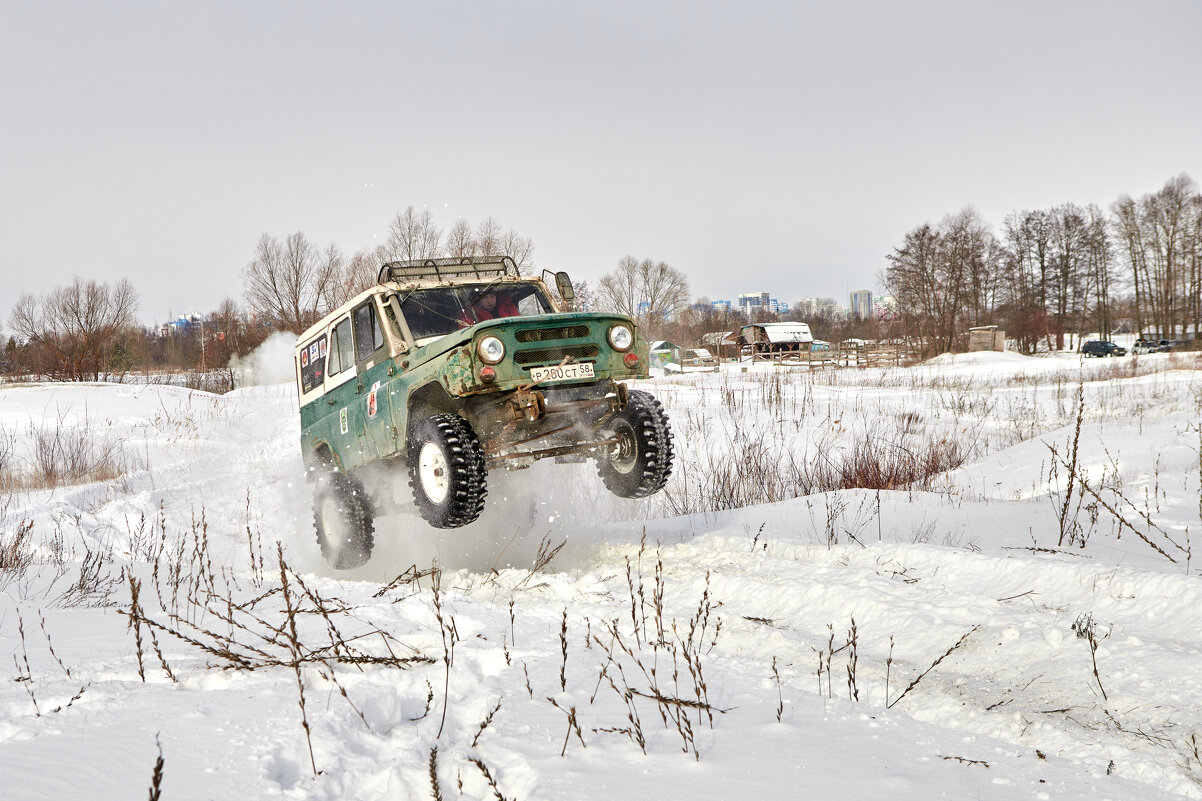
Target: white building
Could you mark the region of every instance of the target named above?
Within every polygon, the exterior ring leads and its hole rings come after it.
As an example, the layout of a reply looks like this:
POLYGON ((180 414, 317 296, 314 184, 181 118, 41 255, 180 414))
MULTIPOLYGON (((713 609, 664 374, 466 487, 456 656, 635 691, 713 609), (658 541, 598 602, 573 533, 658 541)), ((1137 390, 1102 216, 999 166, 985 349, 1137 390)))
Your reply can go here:
POLYGON ((860 290, 849 293, 849 314, 852 318, 861 319, 869 319, 873 317, 873 294, 871 290, 860 290))

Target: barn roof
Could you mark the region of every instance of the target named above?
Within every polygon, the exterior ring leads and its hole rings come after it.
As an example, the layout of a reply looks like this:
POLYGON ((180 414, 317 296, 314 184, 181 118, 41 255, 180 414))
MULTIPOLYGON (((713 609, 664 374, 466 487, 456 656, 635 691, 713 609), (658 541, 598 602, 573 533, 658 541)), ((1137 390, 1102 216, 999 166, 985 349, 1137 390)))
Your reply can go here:
POLYGON ((813 337, 808 325, 804 323, 781 322, 777 323, 759 323, 743 327, 746 328, 761 328, 770 343, 807 343, 813 341, 813 337))
POLYGON ((715 332, 709 332, 702 335, 701 340, 702 344, 710 346, 716 346, 724 344, 736 344, 738 340, 738 332, 734 331, 719 331, 715 332))

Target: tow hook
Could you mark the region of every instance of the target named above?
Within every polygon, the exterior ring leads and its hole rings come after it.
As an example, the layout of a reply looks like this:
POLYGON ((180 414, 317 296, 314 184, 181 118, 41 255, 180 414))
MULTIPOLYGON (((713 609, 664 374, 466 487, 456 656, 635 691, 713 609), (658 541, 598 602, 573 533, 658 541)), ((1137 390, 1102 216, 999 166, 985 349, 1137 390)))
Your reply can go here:
POLYGON ((545 396, 540 391, 532 390, 518 389, 510 403, 511 409, 514 419, 524 418, 531 423, 543 418, 546 414, 545 396))

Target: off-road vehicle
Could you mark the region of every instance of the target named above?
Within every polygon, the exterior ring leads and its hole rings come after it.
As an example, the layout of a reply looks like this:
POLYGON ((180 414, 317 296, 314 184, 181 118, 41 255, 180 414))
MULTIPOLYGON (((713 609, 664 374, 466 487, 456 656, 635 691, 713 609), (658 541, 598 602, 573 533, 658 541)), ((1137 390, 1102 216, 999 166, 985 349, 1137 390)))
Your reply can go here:
POLYGON ((638 498, 660 491, 671 473, 673 450, 668 418, 652 394, 627 388, 623 380, 648 377, 648 347, 631 319, 622 315, 568 310, 575 296, 567 273, 522 277, 510 257, 487 257, 388 263, 380 269, 378 284, 336 309, 297 338, 295 365, 300 401, 302 454, 312 485, 317 542, 329 564, 344 570, 364 564, 372 555, 375 515, 390 505, 396 483, 406 476, 418 512, 433 527, 452 528, 474 522, 484 508, 489 469, 522 468, 548 456, 564 462, 594 458, 603 484, 618 497, 638 498))

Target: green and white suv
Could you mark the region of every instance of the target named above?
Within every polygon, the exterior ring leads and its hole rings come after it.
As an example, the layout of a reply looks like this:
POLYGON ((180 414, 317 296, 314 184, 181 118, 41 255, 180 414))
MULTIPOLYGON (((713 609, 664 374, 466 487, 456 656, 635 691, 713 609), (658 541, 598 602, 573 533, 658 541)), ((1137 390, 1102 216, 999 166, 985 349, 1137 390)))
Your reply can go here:
POLYGON ((300 400, 302 453, 312 481, 317 542, 334 568, 351 569, 367 562, 374 546, 374 516, 393 499, 392 486, 405 475, 419 513, 432 526, 449 529, 473 522, 484 508, 489 469, 525 467, 546 456, 569 462, 595 458, 602 482, 617 496, 640 498, 663 489, 673 466, 672 432, 659 401, 620 382, 647 377, 648 350, 633 321, 624 315, 567 311, 575 296, 566 273, 543 274, 557 285, 559 301, 542 278, 522 277, 508 256, 392 263, 382 266, 378 284, 332 312, 297 338, 295 364, 300 400))

